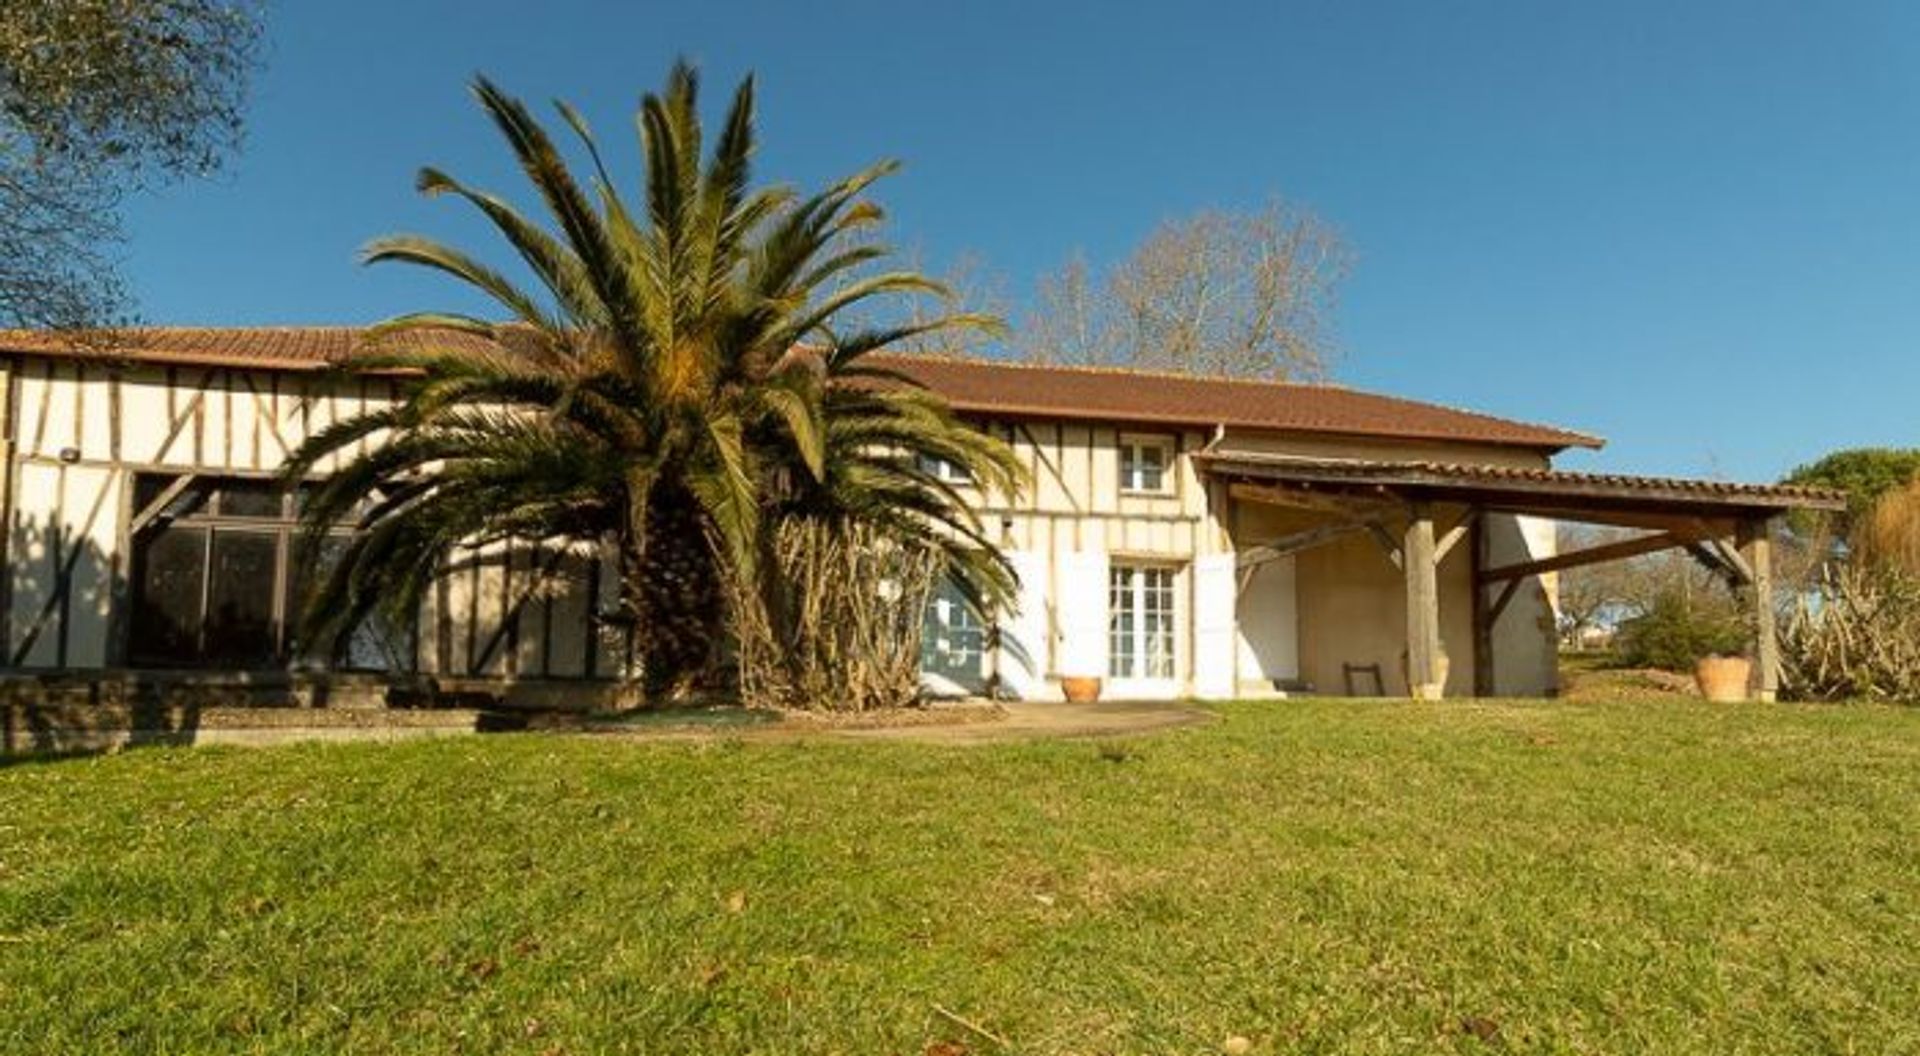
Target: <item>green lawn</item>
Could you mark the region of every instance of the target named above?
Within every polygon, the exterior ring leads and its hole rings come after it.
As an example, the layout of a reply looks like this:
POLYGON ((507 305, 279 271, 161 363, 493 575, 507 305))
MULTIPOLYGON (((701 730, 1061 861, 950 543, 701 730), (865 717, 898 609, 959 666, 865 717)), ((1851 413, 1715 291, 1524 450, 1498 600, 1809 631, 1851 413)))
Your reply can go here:
POLYGON ((1057 1053, 1211 1053, 1241 1035, 1259 1052, 1920 1052, 1920 710, 1679 705, 1415 705, 1324 701, 1227 706, 1222 723, 1128 742, 949 747, 840 741, 674 744, 526 734, 385 746, 162 750, 0 768, 0 1051, 995 1053, 1057 1053))

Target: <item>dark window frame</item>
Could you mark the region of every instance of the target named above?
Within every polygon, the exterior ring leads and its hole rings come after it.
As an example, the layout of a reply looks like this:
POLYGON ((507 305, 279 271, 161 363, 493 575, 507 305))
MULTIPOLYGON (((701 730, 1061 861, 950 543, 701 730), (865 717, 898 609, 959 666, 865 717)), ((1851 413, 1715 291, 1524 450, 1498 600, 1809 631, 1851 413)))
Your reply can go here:
MULTIPOLYGON (((294 596, 297 538, 301 531, 299 516, 308 484, 287 488, 271 477, 155 471, 137 473, 132 491, 137 509, 183 475, 195 478, 168 509, 128 539, 128 617, 125 623, 124 654, 130 666, 166 668, 207 668, 242 671, 279 671, 316 662, 297 652, 294 635, 299 599, 294 596), (271 601, 267 607, 269 648, 264 656, 249 656, 235 663, 220 656, 208 637, 219 629, 211 609, 216 592, 216 548, 222 538, 270 537, 273 547, 271 601), (148 555, 155 539, 170 531, 199 532, 199 596, 193 603, 198 618, 190 633, 191 647, 183 651, 178 643, 142 637, 152 632, 143 624, 148 555), (240 494, 256 500, 270 490, 277 500, 277 510, 268 514, 258 502, 242 504, 240 494)), ((352 664, 352 643, 343 643, 337 653, 319 664, 331 670, 378 671, 386 668, 352 664)), ((415 649, 403 652, 408 667, 417 653, 417 628, 408 628, 406 637, 415 649)), ((328 533, 336 539, 351 538, 352 527, 343 525, 328 533)))

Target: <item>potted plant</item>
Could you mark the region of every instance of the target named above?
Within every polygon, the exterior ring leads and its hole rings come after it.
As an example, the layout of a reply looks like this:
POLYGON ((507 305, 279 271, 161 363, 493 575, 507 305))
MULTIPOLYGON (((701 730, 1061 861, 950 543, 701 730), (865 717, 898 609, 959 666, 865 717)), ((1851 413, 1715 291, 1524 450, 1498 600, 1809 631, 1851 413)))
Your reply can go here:
POLYGON ((1750 659, 1736 652, 1732 655, 1710 653, 1696 660, 1694 672, 1695 680, 1701 694, 1707 701, 1728 703, 1747 700, 1752 667, 1750 659))
POLYGON ((1746 700, 1753 665, 1745 653, 1752 640, 1751 619, 1732 598, 1713 595, 1697 596, 1683 586, 1663 590, 1642 614, 1622 624, 1619 638, 1621 654, 1629 666, 1693 673, 1700 695, 1710 701, 1726 702, 1746 700))
POLYGON ((1704 614, 1697 632, 1694 671, 1695 682, 1703 698, 1711 702, 1730 703, 1748 700, 1753 664, 1748 654, 1752 638, 1752 628, 1743 613, 1721 610, 1704 614))

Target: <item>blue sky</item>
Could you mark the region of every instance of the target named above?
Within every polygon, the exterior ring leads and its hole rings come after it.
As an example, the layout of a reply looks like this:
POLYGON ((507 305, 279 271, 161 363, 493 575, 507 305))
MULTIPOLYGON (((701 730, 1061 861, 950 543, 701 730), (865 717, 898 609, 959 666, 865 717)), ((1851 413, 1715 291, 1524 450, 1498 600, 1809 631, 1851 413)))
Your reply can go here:
POLYGON ((358 268, 354 249, 374 234, 418 229, 494 254, 498 250, 457 206, 414 196, 411 173, 424 162, 518 196, 501 147, 464 92, 476 70, 530 99, 568 98, 588 114, 617 164, 633 168, 630 110, 678 53, 701 63, 714 105, 745 71, 761 77, 761 177, 812 186, 888 155, 908 164, 881 192, 899 233, 936 267, 965 253, 985 260, 1019 293, 1078 250, 1097 264, 1120 257, 1162 219, 1213 207, 1255 207, 1276 193, 1313 208, 1343 231, 1358 255, 1340 305, 1341 382, 1576 427, 1609 437, 1605 453, 1568 456, 1565 466, 1767 479, 1836 446, 1920 443, 1920 4, 1757 3, 1254 3, 1250 4, 870 3, 367 2, 277 3, 245 152, 226 175, 130 202, 127 266, 148 321, 202 324, 364 322, 406 310, 475 306, 455 288, 400 268, 358 268))

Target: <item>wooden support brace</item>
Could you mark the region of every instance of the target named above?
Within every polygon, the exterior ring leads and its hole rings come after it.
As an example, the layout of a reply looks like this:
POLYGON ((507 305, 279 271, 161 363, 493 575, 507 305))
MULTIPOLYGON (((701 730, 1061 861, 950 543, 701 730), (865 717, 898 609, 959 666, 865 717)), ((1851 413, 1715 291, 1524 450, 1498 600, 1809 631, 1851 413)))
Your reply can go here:
POLYGON ((1488 608, 1487 621, 1489 625, 1497 622, 1504 610, 1516 594, 1519 587, 1526 579, 1522 577, 1516 577, 1506 581, 1505 585, 1492 605, 1488 608))
POLYGON ((1251 569, 1269 562, 1337 541, 1343 538, 1369 529, 1365 523, 1341 522, 1299 531, 1241 551, 1238 562, 1241 569, 1251 569))
POLYGON ((1480 578, 1485 582, 1521 578, 1603 562, 1622 559, 1687 545, 1696 540, 1677 532, 1662 532, 1573 551, 1547 558, 1501 566, 1483 571, 1480 578))
POLYGON ((1755 573, 1753 568, 1736 546, 1723 539, 1715 538, 1709 540, 1707 544, 1722 560, 1730 575, 1736 578, 1736 586, 1747 586, 1753 583, 1755 573))
POLYGON ((1237 482, 1229 486, 1229 494, 1234 499, 1352 517, 1367 515, 1401 514, 1403 508, 1399 502, 1370 496, 1318 492, 1274 485, 1237 482))
POLYGON ((196 474, 186 473, 176 478, 133 517, 128 526, 128 537, 136 536, 155 519, 182 493, 189 487, 196 478, 196 474))
POLYGON ((1436 561, 1443 562, 1447 556, 1461 540, 1467 537, 1480 515, 1479 509, 1471 507, 1464 511, 1458 520, 1436 543, 1436 561))
MULTIPOLYGON (((1405 569, 1402 547, 1393 538, 1383 525, 1376 522, 1370 522, 1366 526, 1371 535, 1379 544, 1388 560, 1397 568, 1405 569)), ((1429 531, 1432 523, 1429 522, 1429 531)))

